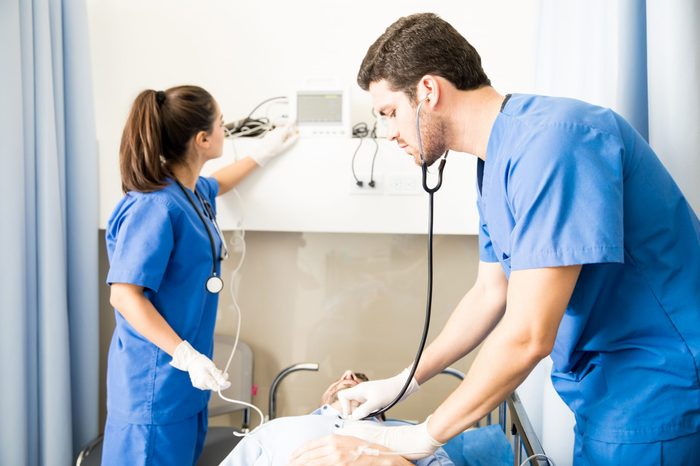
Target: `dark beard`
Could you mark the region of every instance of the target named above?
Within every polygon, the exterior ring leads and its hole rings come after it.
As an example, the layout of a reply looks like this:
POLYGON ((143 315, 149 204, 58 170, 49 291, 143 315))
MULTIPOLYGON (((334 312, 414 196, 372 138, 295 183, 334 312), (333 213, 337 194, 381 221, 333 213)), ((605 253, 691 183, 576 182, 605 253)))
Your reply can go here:
POLYGON ((432 117, 425 113, 421 115, 420 126, 424 152, 423 154, 424 160, 429 167, 442 156, 447 151, 446 142, 446 125, 442 119, 432 117))

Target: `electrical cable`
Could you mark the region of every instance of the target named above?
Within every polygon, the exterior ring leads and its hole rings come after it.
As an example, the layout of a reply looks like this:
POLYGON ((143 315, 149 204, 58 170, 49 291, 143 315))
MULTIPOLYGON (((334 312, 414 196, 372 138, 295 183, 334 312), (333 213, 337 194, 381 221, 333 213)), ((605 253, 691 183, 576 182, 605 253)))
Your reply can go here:
POLYGON ((234 122, 229 122, 224 125, 226 138, 251 137, 258 137, 275 128, 267 116, 259 118, 251 118, 255 111, 265 104, 277 100, 286 100, 287 96, 277 96, 271 98, 265 99, 254 107, 245 118, 234 122))
POLYGON ((368 183, 370 187, 374 187, 375 186, 375 182, 373 177, 374 175, 374 170, 376 158, 379 150, 379 146, 376 137, 372 137, 372 139, 375 145, 375 149, 373 154, 372 159, 370 174, 370 182, 368 183))
POLYGON ((539 465, 539 460, 542 459, 546 460, 548 465, 555 466, 557 465, 554 462, 550 457, 545 454, 533 454, 524 460, 519 466, 524 466, 531 463, 529 462, 533 459, 537 459, 539 465))
POLYGON ((373 107, 372 109, 372 113, 374 117, 374 123, 372 129, 369 134, 373 141, 375 145, 375 149, 372 158, 370 176, 369 186, 373 188, 375 187, 374 174, 374 169, 377 156, 379 149, 379 145, 377 141, 377 126, 378 122, 376 114, 373 107))
MULTIPOLYGON (((237 274, 241 269, 245 259, 247 250, 245 240, 245 231, 242 225, 242 219, 238 222, 241 226, 239 235, 241 239, 241 256, 237 265, 231 273, 230 293, 233 304, 233 309, 236 315, 237 323, 233 347, 227 362, 224 368, 223 372, 227 374, 232 362, 239 340, 241 328, 242 314, 237 300, 235 294, 234 282, 237 274)), ((260 423, 253 431, 264 424, 264 416, 261 410, 256 406, 250 403, 240 400, 232 399, 227 397, 222 394, 221 389, 216 392, 222 400, 232 403, 245 406, 253 409, 257 412, 261 419, 260 423)), ((243 212, 243 201, 238 191, 234 188, 232 191, 237 197, 241 206, 241 212, 243 212)), ((245 433, 232 432, 236 437, 244 437, 253 432, 245 433)))
POLYGON ((360 138, 357 146, 353 154, 351 162, 351 166, 352 174, 358 187, 363 187, 363 181, 359 180, 355 171, 355 160, 359 150, 364 140, 363 138, 360 138))
POLYGON ((282 99, 286 100, 288 98, 285 96, 275 96, 277 97, 272 97, 264 100, 252 109, 246 118, 246 119, 250 119, 256 110, 266 103, 276 100, 282 100, 282 99))
POLYGON ((377 185, 374 179, 374 169, 377 155, 379 150, 379 146, 376 137, 377 121, 375 117, 375 121, 372 129, 370 130, 366 122, 357 122, 352 128, 352 137, 359 138, 359 142, 353 154, 351 161, 351 168, 353 177, 358 187, 364 187, 364 182, 358 178, 355 168, 355 161, 358 153, 366 137, 371 137, 375 145, 375 149, 372 158, 369 183, 367 183, 369 187, 373 188, 377 185))
POLYGON ((367 137, 370 133, 369 127, 368 127, 367 123, 363 122, 359 122, 352 126, 352 137, 361 138, 367 137))

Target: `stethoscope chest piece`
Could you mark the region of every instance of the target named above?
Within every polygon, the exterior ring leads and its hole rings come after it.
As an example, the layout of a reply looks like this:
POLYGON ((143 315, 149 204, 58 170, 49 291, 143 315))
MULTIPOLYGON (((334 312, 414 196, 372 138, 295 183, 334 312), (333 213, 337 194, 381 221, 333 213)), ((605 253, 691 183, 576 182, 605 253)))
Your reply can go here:
POLYGON ((216 275, 212 275, 207 279, 206 283, 206 287, 207 291, 213 294, 218 294, 222 290, 224 286, 224 282, 220 277, 216 275))

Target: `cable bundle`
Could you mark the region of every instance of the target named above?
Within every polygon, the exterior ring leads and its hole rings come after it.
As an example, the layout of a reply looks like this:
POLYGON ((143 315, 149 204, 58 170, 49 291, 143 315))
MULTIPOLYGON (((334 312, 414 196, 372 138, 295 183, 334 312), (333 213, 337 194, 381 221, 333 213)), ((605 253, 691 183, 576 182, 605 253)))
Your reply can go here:
POLYGON ((375 116, 375 123, 370 131, 368 124, 364 122, 355 123, 352 128, 352 137, 360 139, 352 157, 351 166, 352 173, 358 187, 363 187, 364 182, 359 179, 355 171, 355 160, 365 138, 370 137, 375 145, 374 152, 372 158, 370 175, 370 179, 368 183, 369 187, 374 188, 376 184, 373 177, 376 158, 379 148, 376 138, 377 138, 376 134, 377 122, 375 116))
POLYGON ((277 96, 265 100, 260 103, 243 119, 233 122, 229 122, 224 125, 226 138, 253 137, 258 137, 275 128, 267 116, 259 118, 251 118, 256 110, 266 103, 277 100, 282 100, 286 101, 288 97, 282 96, 277 96))

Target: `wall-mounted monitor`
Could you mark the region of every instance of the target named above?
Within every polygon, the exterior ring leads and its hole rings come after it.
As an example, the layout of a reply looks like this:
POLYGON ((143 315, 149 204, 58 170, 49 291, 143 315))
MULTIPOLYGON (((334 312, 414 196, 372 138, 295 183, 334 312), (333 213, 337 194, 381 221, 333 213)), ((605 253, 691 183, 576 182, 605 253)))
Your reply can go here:
POLYGON ((346 89, 297 89, 290 98, 291 113, 296 121, 302 135, 307 137, 322 136, 351 137, 349 114, 349 97, 346 89))

